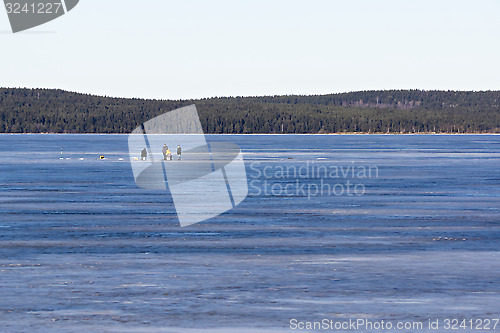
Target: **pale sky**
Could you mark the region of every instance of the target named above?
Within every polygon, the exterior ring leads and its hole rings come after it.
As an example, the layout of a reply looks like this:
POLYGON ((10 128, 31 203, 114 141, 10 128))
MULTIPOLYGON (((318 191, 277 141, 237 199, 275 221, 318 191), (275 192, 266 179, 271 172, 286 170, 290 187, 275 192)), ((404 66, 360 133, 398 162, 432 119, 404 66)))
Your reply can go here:
POLYGON ((23 33, 12 34, 6 12, 0 7, 0 87, 55 88, 107 96, 169 99, 197 98, 219 96, 243 96, 297 94, 322 94, 362 90, 389 89, 500 90, 500 0, 459 1, 455 0, 411 1, 400 0, 362 1, 311 0, 307 1, 281 0, 177 0, 80 0, 80 4, 63 17, 23 33))

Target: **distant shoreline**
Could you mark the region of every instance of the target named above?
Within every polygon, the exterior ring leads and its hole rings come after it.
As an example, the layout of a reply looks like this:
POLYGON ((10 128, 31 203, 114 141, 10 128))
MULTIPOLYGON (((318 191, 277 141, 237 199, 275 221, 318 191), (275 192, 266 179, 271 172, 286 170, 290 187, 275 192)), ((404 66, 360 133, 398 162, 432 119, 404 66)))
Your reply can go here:
POLYGON ((127 134, 146 122, 168 112, 195 104, 200 124, 205 133, 244 134, 302 134, 361 135, 366 134, 381 135, 388 134, 392 135, 405 134, 415 135, 436 134, 489 134, 500 133, 500 91, 439 91, 405 90, 363 91, 341 94, 216 98, 197 100, 163 101, 153 100, 121 99, 75 93, 53 89, 26 89, 0 88, 0 133, 22 133, 115 134, 127 134))

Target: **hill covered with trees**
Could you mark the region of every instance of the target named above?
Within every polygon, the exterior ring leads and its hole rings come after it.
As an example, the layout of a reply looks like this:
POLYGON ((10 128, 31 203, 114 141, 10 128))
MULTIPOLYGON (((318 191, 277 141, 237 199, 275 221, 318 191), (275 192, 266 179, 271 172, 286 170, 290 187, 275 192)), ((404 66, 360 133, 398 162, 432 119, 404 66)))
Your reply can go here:
POLYGON ((471 92, 467 91, 430 91, 412 90, 366 91, 326 95, 304 96, 232 97, 195 100, 152 100, 103 97, 51 89, 30 89, 0 88, 0 133, 128 133, 145 121, 163 113, 187 105, 196 104, 205 133, 348 133, 352 132, 367 133, 500 133, 500 91, 471 92))

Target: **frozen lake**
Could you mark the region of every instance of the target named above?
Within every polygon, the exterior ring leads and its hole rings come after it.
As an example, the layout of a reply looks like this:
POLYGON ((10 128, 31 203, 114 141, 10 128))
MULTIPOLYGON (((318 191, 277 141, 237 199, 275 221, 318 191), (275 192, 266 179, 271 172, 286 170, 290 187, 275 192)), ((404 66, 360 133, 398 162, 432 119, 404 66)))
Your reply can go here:
POLYGON ((97 332, 191 332, 236 331, 247 332, 290 331, 290 320, 309 321, 359 319, 426 322, 430 320, 500 318, 500 136, 496 135, 309 135, 206 136, 208 140, 238 143, 244 153, 250 194, 239 206, 213 219, 180 229, 171 197, 166 192, 137 188, 129 161, 126 135, 0 135, 0 320, 3 332, 80 332, 93 329, 97 332))

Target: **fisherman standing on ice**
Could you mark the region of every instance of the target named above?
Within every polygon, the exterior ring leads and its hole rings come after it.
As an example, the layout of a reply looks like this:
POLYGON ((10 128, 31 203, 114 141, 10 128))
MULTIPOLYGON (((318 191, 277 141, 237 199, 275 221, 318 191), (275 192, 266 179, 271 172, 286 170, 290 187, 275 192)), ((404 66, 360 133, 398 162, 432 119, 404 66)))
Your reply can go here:
POLYGON ((147 160, 147 152, 146 148, 143 148, 141 152, 141 160, 147 160))
POLYGON ((168 148, 165 143, 164 146, 162 148, 163 159, 166 160, 167 160, 167 154, 168 148))
POLYGON ((178 160, 181 160, 181 157, 182 149, 180 145, 178 145, 177 148, 177 154, 178 160))

